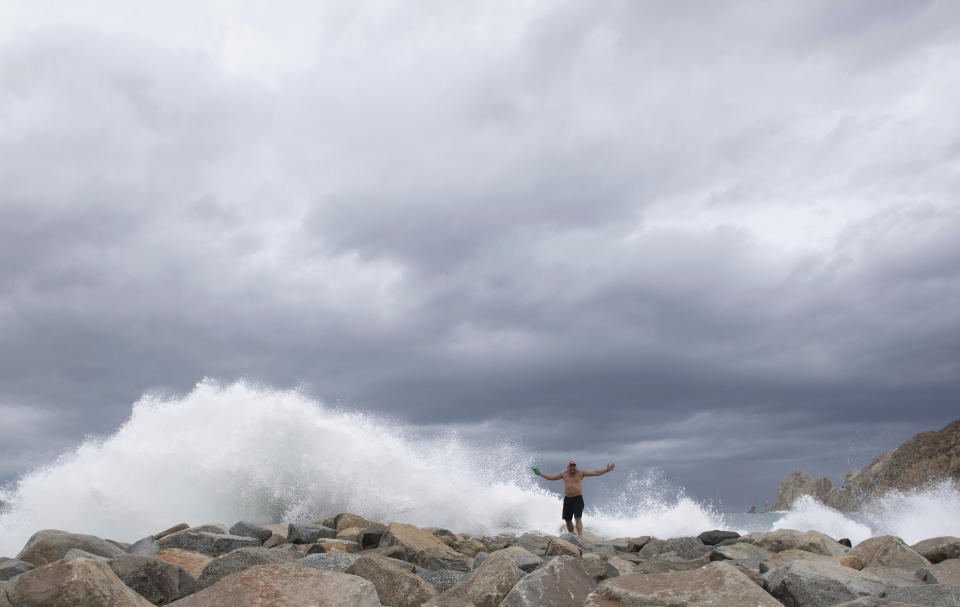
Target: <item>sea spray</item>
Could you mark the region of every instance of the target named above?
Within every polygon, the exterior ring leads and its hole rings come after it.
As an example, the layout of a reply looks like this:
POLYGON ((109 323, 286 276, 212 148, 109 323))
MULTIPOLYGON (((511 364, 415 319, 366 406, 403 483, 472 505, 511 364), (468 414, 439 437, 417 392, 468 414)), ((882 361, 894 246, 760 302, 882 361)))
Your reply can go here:
MULTIPOLYGON (((452 433, 426 439, 395 421, 360 413, 327 408, 298 391, 274 390, 241 382, 224 386, 206 380, 184 397, 145 396, 135 403, 129 420, 108 438, 88 440, 53 463, 29 472, 0 498, 10 504, 0 518, 0 555, 15 555, 32 533, 48 527, 130 541, 182 521, 194 524, 209 522, 310 520, 342 511, 354 511, 369 518, 483 533, 532 531, 559 532, 560 494, 540 486, 529 470, 533 456, 513 443, 480 444, 465 442, 452 433)), ((607 536, 636 535, 687 535, 720 525, 722 519, 680 492, 669 493, 655 477, 629 474, 614 504, 593 505, 587 512, 587 527, 607 536)))

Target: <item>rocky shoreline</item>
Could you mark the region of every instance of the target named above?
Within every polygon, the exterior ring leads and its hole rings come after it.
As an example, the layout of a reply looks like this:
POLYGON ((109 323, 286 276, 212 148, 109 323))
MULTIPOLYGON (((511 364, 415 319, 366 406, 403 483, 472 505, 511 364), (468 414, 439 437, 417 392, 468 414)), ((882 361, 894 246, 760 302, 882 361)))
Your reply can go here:
POLYGON ((180 607, 246 606, 433 607, 608 607, 638 605, 735 607, 746 606, 960 606, 960 538, 931 538, 910 546, 892 535, 868 539, 855 546, 815 531, 780 530, 742 535, 713 529, 694 537, 668 538, 634 537, 605 540, 586 533, 582 542, 567 534, 560 536, 536 534, 481 536, 399 523, 381 524, 347 512, 313 523, 206 525, 191 527, 183 523, 132 543, 57 530, 37 531, 15 558, 0 557, 0 607, 146 607, 165 604, 180 607))

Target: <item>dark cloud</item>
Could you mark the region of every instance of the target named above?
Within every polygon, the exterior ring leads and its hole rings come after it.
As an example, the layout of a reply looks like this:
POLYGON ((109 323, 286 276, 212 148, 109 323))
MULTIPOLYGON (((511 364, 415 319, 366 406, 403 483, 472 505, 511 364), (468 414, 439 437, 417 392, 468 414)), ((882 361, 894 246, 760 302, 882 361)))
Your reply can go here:
MULTIPOLYGON (((151 35, 122 20, 101 32, 75 14, 54 27, 37 17, 29 35, 0 36, 0 321, 0 413, 24 431, 2 436, 6 479, 85 435, 112 431, 146 389, 187 390, 201 377, 248 378, 284 387, 300 385, 323 400, 389 414, 423 429, 455 427, 480 439, 514 437, 548 461, 577 457, 659 468, 698 495, 719 497, 735 507, 772 498, 776 480, 800 466, 839 481, 844 470, 952 418, 960 362, 958 244, 956 107, 960 91, 950 66, 958 38, 951 4, 928 3, 756 5, 613 2, 601 7, 573 3, 508 12, 461 8, 307 11, 298 25, 260 14, 241 37, 220 29, 221 45, 180 30, 181 42, 151 35)), ((215 10, 197 13, 200 30, 215 10)))

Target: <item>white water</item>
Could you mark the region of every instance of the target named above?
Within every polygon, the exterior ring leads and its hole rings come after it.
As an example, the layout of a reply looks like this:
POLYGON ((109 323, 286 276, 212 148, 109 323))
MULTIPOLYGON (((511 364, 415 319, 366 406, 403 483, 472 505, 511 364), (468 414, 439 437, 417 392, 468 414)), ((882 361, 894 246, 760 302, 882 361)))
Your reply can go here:
MULTIPOLYGON (((0 555, 14 556, 33 532, 52 527, 130 542, 179 522, 198 524, 211 522, 311 520, 348 510, 376 520, 446 527, 454 530, 485 533, 532 531, 559 533, 559 495, 540 486, 529 470, 533 456, 511 443, 474 444, 450 435, 425 439, 392 420, 328 408, 295 391, 280 391, 239 383, 223 386, 207 380, 183 397, 146 396, 134 405, 130 419, 110 438, 88 441, 50 465, 29 472, 10 490, 0 494, 9 507, 0 517, 0 555)), ((778 519, 765 519, 770 528, 815 529, 836 538, 847 537, 855 541, 889 532, 910 542, 941 535, 960 535, 960 493, 947 482, 928 492, 889 495, 858 514, 841 514, 806 498, 778 519)), ((584 519, 589 530, 606 537, 650 535, 663 538, 690 535, 718 527, 747 531, 711 507, 684 495, 655 473, 628 473, 612 502, 588 506, 584 519)))

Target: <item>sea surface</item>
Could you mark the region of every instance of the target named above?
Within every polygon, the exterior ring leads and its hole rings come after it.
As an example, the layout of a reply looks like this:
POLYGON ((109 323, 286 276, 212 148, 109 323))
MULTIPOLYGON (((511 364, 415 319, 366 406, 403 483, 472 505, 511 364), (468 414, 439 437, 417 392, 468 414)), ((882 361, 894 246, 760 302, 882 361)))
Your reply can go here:
MULTIPOLYGON (((225 385, 206 380, 185 396, 146 396, 134 404, 130 419, 110 437, 88 440, 53 463, 34 470, 0 492, 0 556, 14 556, 34 531, 53 528, 131 542, 177 523, 303 521, 349 510, 373 519, 487 534, 532 531, 559 533, 559 494, 543 489, 529 471, 534 459, 521 447, 513 443, 479 444, 459 439, 455 434, 429 439, 413 435, 399 422, 324 406, 299 392, 277 390, 241 383, 225 385)), ((636 471, 625 473, 613 499, 587 508, 584 519, 588 530, 607 538, 648 535, 663 538, 695 535, 709 529, 731 529, 742 533, 783 528, 814 530, 856 542, 879 534, 896 534, 909 543, 940 535, 960 536, 960 493, 949 481, 923 492, 887 494, 857 513, 839 513, 808 498, 799 499, 791 511, 756 514, 725 513, 670 487, 657 472, 636 471)))

